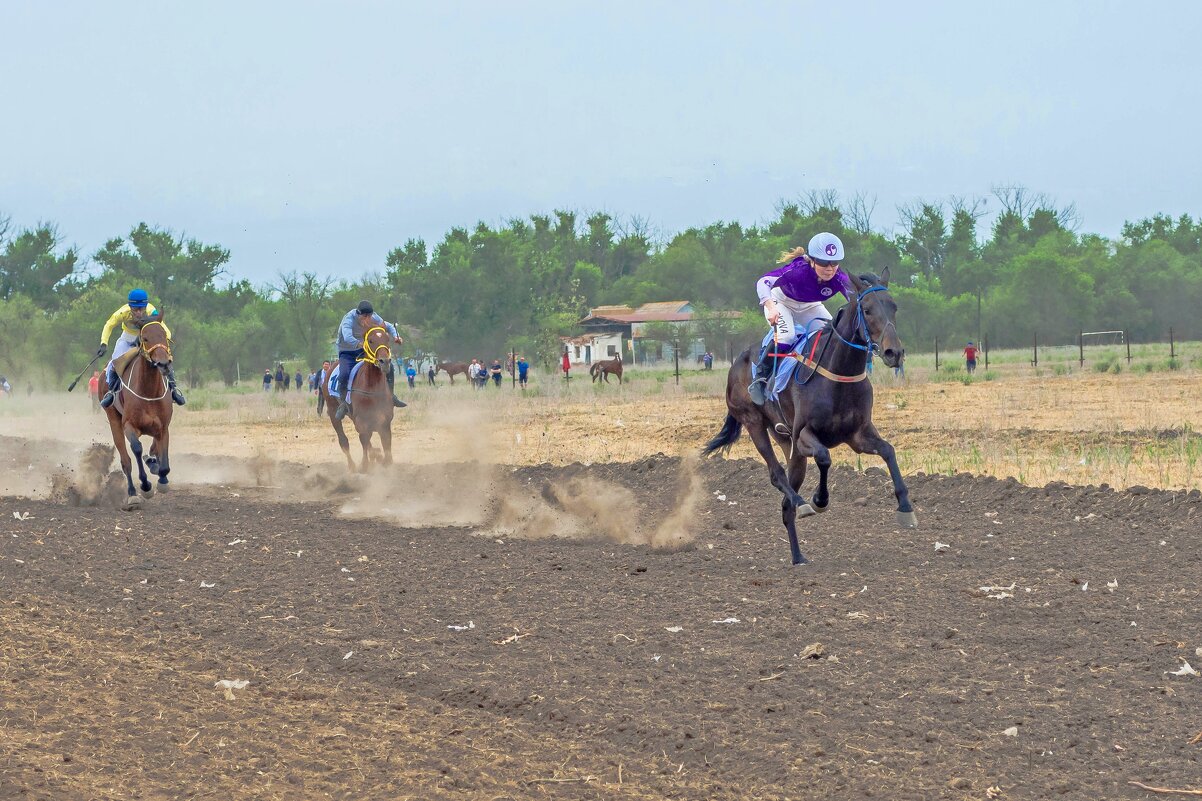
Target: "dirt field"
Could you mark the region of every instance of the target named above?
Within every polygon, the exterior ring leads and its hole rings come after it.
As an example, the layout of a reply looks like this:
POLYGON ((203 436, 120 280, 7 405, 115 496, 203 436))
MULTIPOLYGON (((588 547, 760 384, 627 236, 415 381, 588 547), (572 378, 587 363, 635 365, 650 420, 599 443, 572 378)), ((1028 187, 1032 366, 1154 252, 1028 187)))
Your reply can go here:
POLYGON ((9 488, 0 502, 0 798, 448 798, 931 799, 1153 797, 1129 781, 1176 789, 1199 786, 1202 728, 1196 713, 1202 677, 1171 674, 1186 662, 1202 668, 1198 621, 1201 493, 1050 486, 1041 490, 991 478, 916 476, 910 482, 922 529, 898 532, 884 473, 836 469, 831 512, 801 524, 809 567, 789 567, 777 499, 757 461, 712 461, 697 466, 662 456, 612 464, 506 467, 475 464, 400 466, 367 480, 262 458, 192 457, 176 466, 180 485, 134 514, 113 511, 115 483, 56 443, 0 437, 0 469, 9 488), (21 474, 56 476, 44 500, 12 497, 21 474), (218 680, 250 681, 226 698, 218 680))

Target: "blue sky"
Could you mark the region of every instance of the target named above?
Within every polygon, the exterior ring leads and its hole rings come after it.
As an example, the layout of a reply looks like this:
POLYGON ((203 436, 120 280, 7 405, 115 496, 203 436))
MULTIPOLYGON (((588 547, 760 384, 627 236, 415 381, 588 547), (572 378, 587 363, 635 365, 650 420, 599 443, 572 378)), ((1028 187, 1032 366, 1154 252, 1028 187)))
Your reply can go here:
POLYGON ((231 274, 261 283, 292 269, 351 277, 382 268, 388 249, 416 236, 433 246, 448 229, 566 208, 645 218, 663 235, 724 219, 753 224, 770 218, 778 201, 818 188, 877 197, 876 227, 892 229, 900 202, 987 194, 994 184, 1021 184, 1078 208, 1082 229, 1115 236, 1123 221, 1158 213, 1202 215, 1202 3, 1014 2, 979 7, 964 3, 450 2, 440 3, 0 2, 0 211, 19 225, 55 221, 66 241, 89 253, 141 220, 232 249, 231 274))

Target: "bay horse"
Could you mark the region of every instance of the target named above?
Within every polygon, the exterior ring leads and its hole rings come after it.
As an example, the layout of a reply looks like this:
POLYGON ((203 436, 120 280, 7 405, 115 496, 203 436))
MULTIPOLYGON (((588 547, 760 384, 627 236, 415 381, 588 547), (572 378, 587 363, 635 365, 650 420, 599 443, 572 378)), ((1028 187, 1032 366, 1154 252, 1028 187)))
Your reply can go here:
POLYGON ((834 321, 815 334, 808 358, 803 354, 782 354, 777 358, 798 358, 797 373, 777 398, 759 406, 752 401, 747 389, 752 379, 752 359, 750 350, 743 351, 729 368, 726 396, 728 411, 722 430, 703 447, 703 455, 729 451, 744 427, 769 469, 771 481, 782 493, 782 520, 788 532, 793 565, 807 563, 799 548, 795 519, 827 511, 829 500, 827 479, 831 461, 829 449, 845 443, 856 452, 876 454, 886 462, 894 486, 899 527, 916 528, 917 519, 897 463, 893 446, 880 436, 871 420, 873 389, 866 373, 870 353, 879 352, 886 366, 897 367, 904 359, 904 350, 895 326, 896 304, 888 291, 888 268, 880 278, 872 274, 849 276, 857 295, 855 301, 842 308, 834 321), (809 504, 799 493, 809 456, 818 466, 820 479, 809 504), (787 474, 773 447, 773 439, 789 454, 787 474))
POLYGON ((169 488, 168 475, 171 471, 169 456, 169 429, 174 407, 168 387, 168 375, 172 362, 171 342, 162 323, 162 314, 140 324, 137 352, 120 367, 121 386, 112 405, 105 410, 127 482, 127 497, 122 507, 127 510, 141 508, 142 500, 137 494, 132 476, 131 450, 137 461, 141 494, 148 499, 154 494, 154 488, 148 479, 147 471, 158 476, 158 490, 165 491, 169 488), (141 436, 151 436, 152 443, 144 463, 141 436))
MULTIPOLYGON (((353 378, 348 396, 351 403, 349 417, 354 423, 363 451, 363 459, 360 472, 367 472, 370 460, 372 434, 379 434, 384 464, 392 464, 391 443, 391 424, 394 416, 393 395, 386 379, 391 358, 389 343, 393 341, 384 327, 374 326, 365 332, 363 343, 364 354, 360 368, 353 378)), ((336 434, 350 470, 355 473, 356 467, 350 453, 350 444, 342 422, 336 416, 340 398, 330 395, 328 375, 319 388, 319 395, 336 434)), ((339 369, 336 363, 330 367, 332 373, 339 369)))
POLYGON ((623 384, 623 364, 621 354, 617 354, 614 359, 594 362, 589 369, 594 383, 603 377, 606 383, 608 383, 610 374, 616 375, 619 379, 619 383, 623 384))
POLYGON ((445 362, 439 361, 435 372, 441 371, 445 371, 448 375, 451 384, 454 384, 454 376, 461 373, 466 379, 469 374, 469 364, 460 362, 445 362))

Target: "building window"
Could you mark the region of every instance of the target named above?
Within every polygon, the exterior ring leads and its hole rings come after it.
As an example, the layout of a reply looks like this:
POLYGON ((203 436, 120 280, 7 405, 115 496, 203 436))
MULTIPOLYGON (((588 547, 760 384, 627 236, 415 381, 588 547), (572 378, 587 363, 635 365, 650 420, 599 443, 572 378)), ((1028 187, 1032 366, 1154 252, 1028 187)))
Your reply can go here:
POLYGON ((607 355, 610 357, 614 357, 617 353, 617 348, 613 345, 607 345, 607 355))
POLYGON ((578 360, 579 359, 581 354, 580 352, 580 348, 579 346, 575 346, 575 356, 578 360))

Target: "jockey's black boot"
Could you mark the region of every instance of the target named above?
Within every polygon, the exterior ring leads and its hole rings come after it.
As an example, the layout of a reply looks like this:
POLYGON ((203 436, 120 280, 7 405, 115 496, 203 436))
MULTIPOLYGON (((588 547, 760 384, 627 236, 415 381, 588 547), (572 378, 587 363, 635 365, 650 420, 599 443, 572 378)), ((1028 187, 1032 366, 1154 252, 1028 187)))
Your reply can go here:
POLYGON ((749 395, 754 403, 762 406, 766 400, 767 381, 772 372, 772 365, 769 363, 775 360, 769 357, 770 350, 775 356, 775 348, 770 346, 763 346, 757 359, 752 368, 752 381, 748 388, 749 395))
POLYGON ((340 390, 339 404, 335 413, 335 419, 340 421, 343 420, 350 411, 350 406, 347 399, 349 388, 343 386, 340 390))
POLYGON ((396 396, 394 387, 395 383, 395 373, 390 364, 390 368, 387 374, 387 381, 392 398, 393 405, 397 408, 403 408, 408 405, 396 396))
POLYGON ((115 372, 107 372, 106 378, 109 389, 103 398, 99 402, 100 407, 106 409, 112 405, 116 397, 116 393, 120 387, 120 381, 115 372))
POLYGON ((173 402, 181 406, 185 405, 186 401, 185 397, 177 387, 173 369, 168 367, 167 372, 168 386, 173 402))

